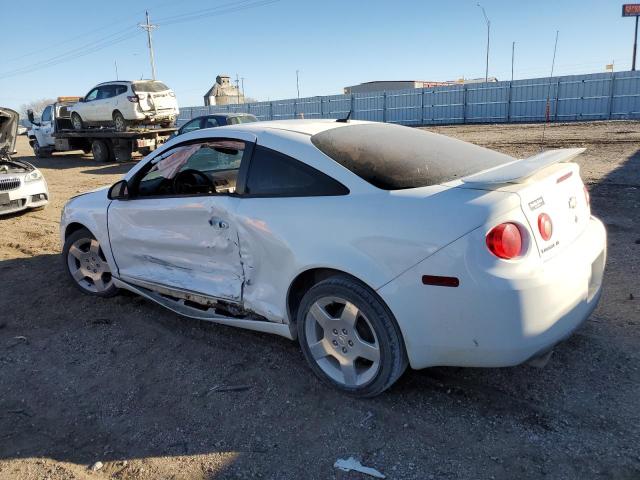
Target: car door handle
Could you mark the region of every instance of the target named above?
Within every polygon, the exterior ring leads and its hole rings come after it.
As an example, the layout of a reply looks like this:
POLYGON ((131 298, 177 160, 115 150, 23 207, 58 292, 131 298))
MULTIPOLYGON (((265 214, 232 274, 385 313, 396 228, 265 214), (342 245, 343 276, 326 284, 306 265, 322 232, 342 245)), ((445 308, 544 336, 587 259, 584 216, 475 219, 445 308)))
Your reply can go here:
POLYGON ((220 218, 214 217, 209 220, 210 225, 213 227, 217 229, 227 229, 229 228, 229 224, 220 218))

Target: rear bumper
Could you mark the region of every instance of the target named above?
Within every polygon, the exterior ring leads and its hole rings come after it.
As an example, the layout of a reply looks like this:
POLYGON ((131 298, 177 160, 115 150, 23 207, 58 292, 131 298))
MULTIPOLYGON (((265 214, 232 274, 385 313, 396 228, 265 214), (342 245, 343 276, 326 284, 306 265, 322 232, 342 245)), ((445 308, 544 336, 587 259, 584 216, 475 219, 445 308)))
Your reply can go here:
POLYGON ((494 268, 489 268, 475 258, 478 245, 483 243, 483 230, 475 231, 451 244, 380 289, 379 293, 394 313, 402 331, 411 366, 417 368, 439 365, 487 367, 496 367, 517 365, 548 350, 571 334, 594 310, 600 298, 603 273, 606 259, 606 230, 598 219, 591 217, 586 229, 574 242, 561 253, 543 263, 538 257, 514 266, 502 261, 494 268), (421 276, 427 274, 456 276, 461 280, 458 288, 452 288, 422 285, 421 276))
POLYGON ((140 111, 136 110, 135 115, 137 120, 157 122, 162 121, 171 121, 176 120, 179 114, 179 110, 171 108, 172 109, 148 110, 140 111))
POLYGON ((41 207, 49 203, 49 194, 46 182, 42 179, 35 181, 21 184, 20 188, 6 192, 0 192, 1 193, 8 193, 10 202, 9 204, 0 205, 0 215, 8 214, 31 208, 41 207))

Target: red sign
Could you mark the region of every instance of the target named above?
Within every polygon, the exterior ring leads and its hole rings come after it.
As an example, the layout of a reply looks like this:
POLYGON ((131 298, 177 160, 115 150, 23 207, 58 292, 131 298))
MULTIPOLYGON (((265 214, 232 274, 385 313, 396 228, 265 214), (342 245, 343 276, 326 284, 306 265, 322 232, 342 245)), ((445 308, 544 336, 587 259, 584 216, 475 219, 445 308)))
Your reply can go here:
POLYGON ((624 17, 635 16, 640 16, 640 4, 624 4, 622 7, 622 16, 624 17))

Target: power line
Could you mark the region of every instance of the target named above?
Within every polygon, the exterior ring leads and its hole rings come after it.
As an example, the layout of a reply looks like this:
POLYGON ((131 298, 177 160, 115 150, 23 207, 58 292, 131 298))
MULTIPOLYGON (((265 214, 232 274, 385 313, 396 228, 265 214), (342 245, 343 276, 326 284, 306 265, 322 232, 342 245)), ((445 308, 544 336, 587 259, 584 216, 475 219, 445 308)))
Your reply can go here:
MULTIPOLYGON (((140 33, 137 26, 131 26, 111 34, 101 39, 96 40, 45 60, 4 72, 0 72, 0 80, 55 66, 61 63, 77 59, 134 37, 140 33)), ((232 2, 215 7, 198 10, 183 14, 166 17, 162 19, 165 25, 192 21, 207 17, 222 15, 248 9, 276 3, 280 0, 242 0, 238 2, 232 2)), ((79 37, 74 38, 61 43, 67 43, 79 37)))

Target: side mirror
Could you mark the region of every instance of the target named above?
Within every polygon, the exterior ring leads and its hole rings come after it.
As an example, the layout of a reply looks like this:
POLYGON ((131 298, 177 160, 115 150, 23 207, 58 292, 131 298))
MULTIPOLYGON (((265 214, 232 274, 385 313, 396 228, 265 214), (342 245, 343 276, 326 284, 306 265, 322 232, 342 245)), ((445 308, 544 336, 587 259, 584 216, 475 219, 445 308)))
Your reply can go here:
POLYGON ((108 198, 111 200, 125 200, 129 199, 129 191, 128 182, 125 180, 120 180, 110 187, 108 194, 108 198))
POLYGON ((30 110, 27 110, 27 116, 30 123, 34 125, 39 125, 39 123, 35 121, 34 114, 33 110, 32 109, 28 109, 30 110))

